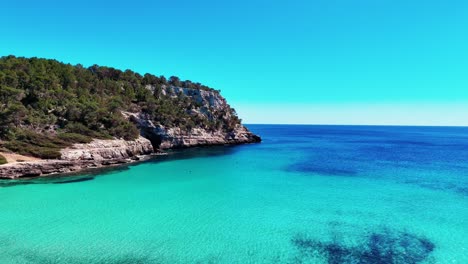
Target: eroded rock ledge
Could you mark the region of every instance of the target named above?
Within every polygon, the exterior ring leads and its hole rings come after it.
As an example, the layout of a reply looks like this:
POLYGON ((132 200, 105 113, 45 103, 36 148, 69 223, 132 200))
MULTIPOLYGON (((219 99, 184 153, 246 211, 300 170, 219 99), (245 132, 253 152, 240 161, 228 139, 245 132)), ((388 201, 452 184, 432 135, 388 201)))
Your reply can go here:
POLYGON ((60 160, 41 160, 11 163, 0 165, 0 178, 7 179, 12 179, 30 177, 36 177, 51 174, 77 172, 85 169, 109 166, 134 162, 165 149, 182 148, 200 146, 252 143, 261 142, 260 138, 249 131, 244 126, 240 126, 235 130, 229 133, 224 133, 220 131, 215 132, 211 132, 201 129, 194 129, 189 132, 184 131, 178 128, 172 128, 168 129, 158 126, 154 126, 146 121, 138 120, 146 125, 139 124, 139 126, 145 136, 154 140, 150 140, 142 136, 135 140, 129 141, 120 139, 110 140, 100 140, 96 139, 89 143, 85 144, 76 144, 61 151, 62 156, 60 160))
POLYGON ((96 168, 113 165, 129 163, 139 160, 145 156, 155 152, 150 140, 140 137, 134 141, 116 140, 94 140, 87 144, 76 144, 72 147, 61 150, 62 156, 60 160, 40 160, 23 162, 9 163, 0 166, 0 178, 11 179, 26 177, 35 177, 50 174, 74 172, 90 168, 96 168))
POLYGON ((161 140, 160 149, 166 149, 181 148, 198 146, 211 145, 256 143, 261 141, 260 137, 255 135, 242 126, 239 126, 239 128, 229 133, 225 133, 218 131, 214 132, 210 132, 203 129, 194 129, 189 132, 184 132, 177 128, 163 129, 157 134, 161 135, 161 140))
POLYGON ((231 144, 235 144, 256 143, 261 142, 261 138, 251 132, 244 125, 238 125, 232 132, 227 132, 222 130, 210 131, 200 128, 194 128, 189 131, 185 131, 182 129, 177 127, 173 128, 166 128, 159 125, 155 125, 141 113, 135 113, 123 112, 124 116, 136 124, 140 130, 142 135, 150 140, 155 148, 164 150, 165 149, 182 148, 198 146, 220 145, 231 144))
POLYGON ((76 144, 72 147, 61 150, 61 156, 63 160, 74 161, 80 160, 82 161, 89 160, 98 161, 127 159, 139 155, 144 155, 152 153, 154 150, 151 142, 147 139, 141 136, 135 140, 130 141, 126 141, 122 139, 110 140, 100 140, 96 139, 89 143, 85 144, 76 144))

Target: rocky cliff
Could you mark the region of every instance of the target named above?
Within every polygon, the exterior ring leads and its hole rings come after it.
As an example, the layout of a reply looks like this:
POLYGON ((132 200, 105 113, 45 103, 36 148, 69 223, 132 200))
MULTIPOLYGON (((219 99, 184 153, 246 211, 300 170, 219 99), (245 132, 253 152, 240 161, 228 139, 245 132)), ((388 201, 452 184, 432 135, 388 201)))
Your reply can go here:
POLYGON ((0 58, 0 86, 0 151, 10 157, 9 164, 0 165, 0 177, 11 178, 69 172, 91 167, 97 167, 134 161, 140 156, 160 152, 166 149, 216 145, 254 143, 261 141, 260 137, 252 133, 244 126, 234 110, 220 94, 219 90, 188 80, 183 81, 174 76, 167 78, 147 73, 143 75, 129 70, 122 71, 114 68, 96 65, 86 68, 81 65, 72 65, 48 59, 9 56, 0 58), (19 154, 23 156, 12 160, 12 156, 19 154))
MULTIPOLYGON (((117 139, 109 140, 95 139, 89 143, 76 144, 61 150, 61 159, 18 162, 0 165, 0 178, 11 179, 25 177, 35 177, 50 174, 75 172, 85 169, 128 163, 137 161, 147 155, 166 149, 183 148, 201 146, 253 143, 261 142, 261 139, 239 123, 230 129, 207 129, 199 126, 189 129, 178 127, 166 127, 156 123, 143 112, 127 112, 123 111, 122 115, 136 125, 141 134, 136 140, 129 140, 117 139)), ((169 87, 162 90, 165 95, 173 97, 185 96, 196 102, 198 107, 191 113, 199 116, 204 119, 211 119, 213 112, 224 112, 222 118, 228 120, 232 118, 232 111, 225 99, 216 92, 173 87, 169 87)))
POLYGON ((90 168, 96 168, 113 165, 129 163, 141 160, 146 155, 154 153, 153 147, 148 139, 140 137, 135 140, 127 141, 119 139, 113 140, 94 140, 90 143, 84 144, 75 144, 71 147, 61 150, 62 158, 59 160, 54 159, 50 160, 38 160, 22 162, 17 162, 0 165, 0 178, 9 179, 13 179, 23 177, 35 177, 50 174, 74 172, 90 168))
POLYGON ((83 144, 74 144, 72 147, 61 150, 61 158, 68 161, 85 160, 103 161, 110 160, 119 160, 128 159, 140 155, 152 154, 154 150, 149 140, 140 136, 137 140, 128 141, 120 139, 112 140, 102 140, 94 139, 91 143, 83 144))
MULTIPOLYGON (((251 132, 239 122, 235 124, 230 128, 208 129, 196 123, 194 128, 186 129, 180 127, 174 126, 169 127, 154 123, 145 113, 141 112, 136 113, 126 112, 122 112, 125 117, 137 125, 143 137, 150 139, 155 149, 162 149, 181 148, 198 146, 251 143, 257 143, 261 141, 261 138, 251 132)), ((189 114, 198 116, 202 120, 207 120, 212 122, 216 118, 221 119, 225 122, 237 118, 233 110, 222 96, 218 92, 169 86, 163 88, 162 93, 166 96, 173 98, 179 98, 184 97, 191 101, 196 103, 197 107, 190 109, 189 114), (222 114, 215 117, 213 113, 222 113, 222 114)), ((154 89, 148 85, 147 89, 154 89)))
POLYGON ((160 150, 176 148, 182 148, 198 146, 223 145, 235 144, 256 143, 261 142, 261 138, 249 131, 246 127, 239 125, 231 131, 216 130, 212 131, 201 128, 194 128, 190 130, 185 130, 178 127, 170 127, 168 128, 160 125, 156 125, 150 120, 146 119, 144 114, 138 113, 124 113, 132 122, 136 123, 141 132, 141 135, 150 140, 154 148, 160 150))

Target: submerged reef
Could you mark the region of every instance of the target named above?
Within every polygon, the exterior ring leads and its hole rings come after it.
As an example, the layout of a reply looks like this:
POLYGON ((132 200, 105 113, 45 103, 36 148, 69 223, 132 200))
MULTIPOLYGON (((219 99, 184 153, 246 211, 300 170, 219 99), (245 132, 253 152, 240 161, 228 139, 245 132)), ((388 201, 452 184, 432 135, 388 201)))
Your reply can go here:
POLYGON ((411 233, 384 229, 385 230, 370 233, 366 235, 362 243, 358 245, 349 246, 340 241, 335 240, 329 241, 322 241, 313 239, 303 235, 297 235, 291 239, 291 243, 298 249, 300 253, 296 261, 300 263, 308 259, 322 259, 331 264, 349 264, 353 263, 364 264, 395 264, 399 263, 414 264, 429 260, 431 252, 435 249, 434 243, 424 237, 421 237, 411 233))

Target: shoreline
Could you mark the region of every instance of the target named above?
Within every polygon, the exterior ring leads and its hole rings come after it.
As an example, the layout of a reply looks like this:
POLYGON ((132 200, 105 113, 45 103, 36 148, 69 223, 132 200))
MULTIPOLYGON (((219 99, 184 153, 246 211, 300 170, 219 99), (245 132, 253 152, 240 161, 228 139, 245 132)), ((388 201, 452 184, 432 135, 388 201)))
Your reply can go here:
POLYGON ((66 148, 60 150, 60 159, 56 159, 44 160, 33 157, 20 155, 16 153, 7 153, 8 158, 8 163, 0 165, 0 179, 21 179, 42 177, 48 175, 52 175, 74 173, 96 168, 103 168, 113 166, 129 164, 148 159, 153 156, 160 155, 166 150, 174 150, 200 147, 221 146, 229 146, 245 144, 260 143, 262 139, 251 132, 245 127, 241 125, 235 130, 227 134, 220 131, 211 132, 201 129, 194 129, 190 132, 184 131, 179 128, 171 128, 160 132, 157 128, 149 128, 142 124, 143 120, 136 120, 134 116, 134 122, 137 123, 141 132, 140 136, 133 140, 115 139, 94 139, 88 143, 78 143, 66 148))
MULTIPOLYGON (((160 156, 164 156, 168 154, 164 153, 152 153, 154 154, 138 155, 135 159, 117 160, 112 161, 107 159, 106 164, 103 164, 96 166, 91 165, 87 166, 83 166, 74 170, 73 171, 71 167, 67 172, 66 169, 62 171, 53 172, 45 174, 45 173, 38 176, 32 176, 10 177, 4 177, 0 176, 0 180, 6 180, 4 181, 15 180, 29 180, 41 178, 54 177, 69 177, 80 175, 78 174, 92 173, 96 172, 100 170, 116 168, 122 166, 136 165, 138 163, 147 161, 155 157, 160 156)), ((39 166, 44 165, 46 166, 55 164, 57 161, 62 164, 69 163, 69 161, 64 160, 43 160, 39 166)), ((29 162, 18 162, 16 163, 11 163, 12 168, 15 165, 24 165, 29 166, 25 163, 31 163, 29 162)), ((0 165, 0 174, 1 176, 1 170, 3 165, 0 165)))
POLYGON ((82 160, 78 161, 62 160, 43 160, 23 162, 17 162, 0 165, 0 179, 7 180, 35 179, 33 178, 61 175, 65 176, 69 174, 81 173, 90 170, 115 167, 119 166, 132 164, 148 160, 155 156, 164 155, 164 154, 153 153, 153 154, 142 155, 134 156, 129 159, 111 159, 99 161, 93 160, 82 160))
MULTIPOLYGON (((0 180, 27 180, 51 176, 70 176, 89 171, 91 172, 98 169, 103 169, 138 164, 136 163, 147 161, 155 157, 168 155, 168 152, 157 151, 147 154, 136 154, 127 158, 105 159, 98 160, 94 159, 86 160, 78 160, 56 159, 44 160, 33 158, 29 161, 13 162, 1 165, 0 166, 0 180)), ((180 146, 164 149, 173 151, 178 150, 200 148, 206 148, 220 146, 230 147, 247 144, 254 144, 258 142, 238 142, 234 143, 215 144, 205 144, 180 146)), ((14 153, 10 153, 13 155, 18 155, 14 153)))

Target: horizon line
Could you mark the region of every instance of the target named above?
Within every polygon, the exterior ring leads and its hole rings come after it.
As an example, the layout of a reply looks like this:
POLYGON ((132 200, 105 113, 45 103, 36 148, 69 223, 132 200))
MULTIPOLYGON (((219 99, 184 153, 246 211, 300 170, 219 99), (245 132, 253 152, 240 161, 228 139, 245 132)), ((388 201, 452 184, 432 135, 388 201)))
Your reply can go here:
POLYGON ((296 126, 370 126, 379 127, 377 126, 384 127, 449 127, 464 128, 468 128, 468 125, 420 125, 414 124, 416 125, 400 124, 334 124, 306 123, 274 123, 245 123, 242 125, 282 125, 287 126, 285 125, 296 126))

